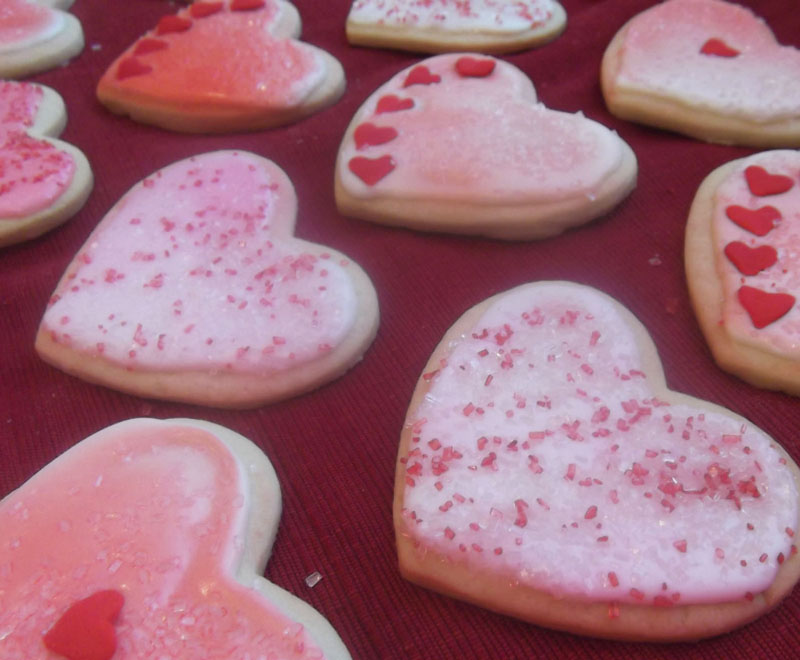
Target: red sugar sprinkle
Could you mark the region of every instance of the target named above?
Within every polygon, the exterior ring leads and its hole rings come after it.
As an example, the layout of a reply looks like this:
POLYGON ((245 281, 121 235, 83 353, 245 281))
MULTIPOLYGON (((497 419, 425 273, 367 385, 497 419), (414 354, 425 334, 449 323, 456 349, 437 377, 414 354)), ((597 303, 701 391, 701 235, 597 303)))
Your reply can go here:
POLYGON ((608 573, 608 578, 609 582, 612 587, 618 587, 619 585, 619 581, 618 577, 614 571, 608 573))
POLYGON ((767 561, 768 557, 769 556, 765 553, 762 553, 759 558, 759 562, 761 563, 765 563, 767 561))
POLYGON ((585 519, 592 519, 596 517, 598 511, 597 506, 593 505, 587 509, 587 510, 584 516, 585 519))
POLYGON ((455 532, 449 527, 445 527, 444 534, 449 540, 453 540, 455 536, 455 532))
POLYGON ((565 475, 565 479, 570 480, 574 480, 576 473, 576 466, 573 462, 568 465, 567 471, 565 475))
POLYGON ((754 599, 754 595, 751 593, 753 592, 746 592, 744 596, 744 598, 748 601, 752 602, 754 599))
POLYGON ((631 588, 629 592, 630 596, 637 600, 644 600, 645 596, 645 594, 641 591, 635 588, 631 588))

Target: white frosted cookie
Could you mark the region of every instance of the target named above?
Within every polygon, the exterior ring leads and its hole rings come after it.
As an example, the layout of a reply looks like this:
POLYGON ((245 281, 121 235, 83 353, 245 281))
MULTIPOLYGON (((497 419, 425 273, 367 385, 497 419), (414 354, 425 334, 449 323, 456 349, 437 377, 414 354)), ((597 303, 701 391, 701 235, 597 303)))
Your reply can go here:
POLYGON ((637 163, 631 148, 615 133, 582 115, 551 110, 538 102, 531 80, 513 65, 491 57, 472 54, 448 54, 436 56, 401 71, 369 97, 355 115, 344 136, 337 159, 335 181, 336 202, 341 213, 359 218, 421 230, 480 235, 508 239, 534 239, 553 235, 607 213, 631 192, 636 183, 637 163))
POLYGON ((795 225, 800 211, 800 151, 778 150, 765 152, 730 162, 713 171, 700 186, 692 205, 686 230, 685 259, 688 287, 699 323, 717 363, 722 368, 757 386, 800 395, 800 306, 797 299, 800 294, 800 236, 795 225))
POLYGON ((436 0, 354 0, 347 18, 346 29, 348 41, 355 45, 391 48, 428 53, 468 51, 487 53, 503 53, 517 51, 541 45, 554 39, 565 29, 566 14, 562 6, 554 0, 436 0))
POLYGON ((41 235, 75 215, 83 205, 91 191, 93 182, 92 171, 84 154, 75 147, 55 138, 63 130, 67 119, 63 100, 54 90, 38 84, 25 82, 0 81, 0 247, 24 241, 41 235))
POLYGON ((272 162, 248 152, 223 151, 203 154, 174 163, 139 182, 110 210, 75 256, 55 290, 37 333, 36 348, 43 359, 80 378, 142 396, 225 407, 250 407, 300 394, 338 377, 360 360, 376 333, 379 313, 376 294, 369 278, 356 263, 331 248, 294 238, 297 199, 289 178, 272 162))
POLYGON ((335 102, 344 91, 345 81, 341 64, 327 52, 298 40, 301 25, 298 11, 285 0, 226 0, 222 1, 198 1, 172 15, 163 16, 156 26, 139 39, 112 63, 99 82, 97 92, 98 99, 114 113, 126 115, 137 121, 176 131, 213 133, 258 130, 288 123, 313 113, 335 102))
POLYGON ((602 90, 609 110, 618 117, 682 133, 705 141, 763 147, 800 146, 800 49, 778 44, 768 26, 748 9, 722 0, 667 0, 635 16, 616 35, 606 50, 601 67, 602 90))
POLYGON ((279 657, 300 660, 346 660, 350 656, 334 629, 315 609, 263 577, 281 515, 281 491, 273 466, 257 446, 227 428, 195 420, 133 419, 111 426, 81 441, 0 502, 0 564, 3 568, 3 587, 0 594, 3 657, 32 659, 56 657, 77 660, 137 660, 147 657, 203 658, 209 660, 279 657))
POLYGON ((729 410, 667 389, 657 352, 646 330, 631 313, 614 300, 589 287, 565 282, 543 282, 523 285, 482 302, 460 318, 437 346, 416 387, 402 432, 396 474, 394 517, 401 572, 410 580, 446 594, 544 626, 603 638, 660 641, 690 640, 717 635, 758 618, 788 594, 800 576, 800 567, 794 538, 798 525, 800 471, 785 451, 764 432, 729 410))
POLYGON ((61 64, 80 53, 84 45, 83 32, 79 21, 72 15, 64 11, 72 4, 72 0, 4 0, 0 13, 0 78, 17 78, 45 71, 61 64))

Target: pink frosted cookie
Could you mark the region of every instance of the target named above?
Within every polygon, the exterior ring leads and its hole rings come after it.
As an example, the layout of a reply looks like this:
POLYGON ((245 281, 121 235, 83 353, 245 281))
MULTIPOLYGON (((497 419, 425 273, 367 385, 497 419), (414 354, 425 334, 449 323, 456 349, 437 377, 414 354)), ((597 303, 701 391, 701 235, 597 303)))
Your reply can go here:
POLYGON ((287 123, 313 113, 335 102, 343 92, 345 84, 343 70, 338 61, 326 52, 296 40, 300 32, 300 17, 293 5, 282 0, 228 0, 223 2, 198 1, 172 15, 164 16, 153 29, 138 40, 113 63, 100 80, 97 90, 98 99, 113 112, 130 116, 134 120, 181 132, 224 132, 257 130, 287 123))
POLYGON ((668 0, 635 16, 616 35, 607 49, 602 62, 601 79, 603 91, 609 110, 618 117, 679 132, 705 141, 756 146, 800 146, 800 51, 792 47, 779 45, 767 25, 746 8, 720 0, 668 0))
POLYGON ((615 133, 582 115, 553 111, 538 103, 532 83, 519 69, 503 61, 480 55, 448 54, 430 58, 399 73, 369 97, 355 115, 343 139, 337 160, 335 188, 337 205, 342 214, 421 230, 483 235, 507 239, 529 239, 550 236, 604 214, 621 201, 635 186, 637 166, 633 152, 615 133))
POLYGON ((54 90, 34 83, 5 81, 0 81, 0 247, 36 237, 67 220, 80 210, 91 191, 93 180, 90 166, 84 154, 72 145, 52 138, 61 133, 66 123, 66 114, 63 101, 54 90))
POLYGON ((761 153, 728 163, 712 172, 700 186, 691 209, 686 231, 685 260, 689 290, 700 325, 719 366, 755 385, 800 395, 800 235, 796 224, 800 214, 800 151, 779 150, 761 153))
POLYGON ((502 53, 522 50, 549 42, 562 32, 566 23, 566 13, 560 4, 554 0, 436 0, 354 0, 347 19, 346 28, 348 42, 357 45, 392 48, 429 53, 464 51, 491 53, 502 53))
POLYGON ((337 251, 293 237, 297 200, 291 182, 277 165, 251 153, 223 151, 204 154, 174 163, 138 183, 112 208, 80 249, 57 286, 39 329, 35 347, 43 359, 81 378, 138 395, 225 407, 251 407, 308 391, 341 375, 359 360, 374 337, 378 321, 377 299, 372 283, 359 266, 337 251))
POLYGON ((0 653, 3 658, 90 660, 139 660, 143 658, 174 658, 218 660, 277 657, 294 660, 345 659, 351 657, 331 625, 310 606, 262 577, 281 515, 280 485, 270 462, 254 444, 229 429, 202 421, 137 419, 110 426, 77 444, 0 502, 0 571, 3 587, 0 591, 0 653))
POLYGON ((437 347, 418 384, 402 432, 396 476, 394 516, 401 571, 409 579, 436 590, 544 626, 605 638, 674 641, 718 635, 762 615, 789 593, 800 575, 794 536, 798 526, 798 468, 780 446, 751 423, 724 408, 668 390, 656 349, 642 324, 614 300, 588 287, 562 281, 527 284, 483 301, 460 318, 437 347))
POLYGON ((63 11, 72 4, 72 0, 4 0, 0 9, 0 78, 18 78, 47 70, 65 62, 82 51, 84 43, 80 22, 72 15, 63 11))

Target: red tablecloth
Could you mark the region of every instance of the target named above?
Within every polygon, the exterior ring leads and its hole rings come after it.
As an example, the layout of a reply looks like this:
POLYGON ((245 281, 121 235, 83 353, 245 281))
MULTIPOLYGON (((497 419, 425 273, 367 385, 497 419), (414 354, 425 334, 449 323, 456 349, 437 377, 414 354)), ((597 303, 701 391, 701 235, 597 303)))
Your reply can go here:
MULTIPOLYGON (((730 407, 768 431, 800 460, 800 406, 796 398, 756 389, 721 371, 714 365, 690 307, 683 270, 683 231, 688 208, 698 184, 714 167, 753 150, 713 145, 619 121, 605 110, 598 83, 599 61, 608 42, 623 22, 653 2, 640 0, 561 0, 569 15, 567 32, 546 47, 506 57, 533 78, 543 103, 558 110, 579 111, 617 130, 638 154, 640 173, 636 192, 608 217, 544 242, 514 243, 418 233, 376 225, 339 216, 333 201, 333 168, 339 141, 354 112, 376 87, 419 58, 413 54, 349 47, 343 34, 349 0, 296 0, 304 22, 303 38, 335 55, 345 67, 348 91, 336 105, 292 126, 244 135, 196 136, 173 134, 110 115, 94 98, 95 84, 112 59, 176 5, 162 0, 76 0, 73 10, 86 31, 86 49, 70 65, 33 77, 63 94, 71 117, 63 138, 83 149, 93 166, 97 183, 85 208, 64 226, 36 240, 0 251, 0 494, 6 494, 77 441, 107 425, 135 416, 203 418, 229 427, 257 442, 273 462, 283 489, 284 513, 266 576, 311 604, 330 620, 356 658, 520 658, 543 657, 730 658, 793 657, 800 644, 800 591, 796 590, 775 612, 732 634, 693 645, 634 645, 591 640, 538 628, 427 591, 400 579, 396 566, 391 510, 396 449, 408 401, 425 361, 443 333, 465 309, 493 294, 532 280, 565 279, 595 285, 627 305, 650 330, 660 352, 670 387, 730 407), (379 294, 382 319, 377 339, 360 364, 340 380, 302 397, 252 411, 234 412, 141 399, 85 383, 43 364, 33 351, 33 337, 51 291, 74 253, 117 198, 147 174, 183 157, 222 148, 243 148, 273 159, 288 173, 300 195, 298 236, 337 248, 359 262, 371 276, 379 294), (303 578, 318 570, 324 579, 311 589, 303 578)), ((773 28, 781 42, 800 47, 800 13, 790 0, 746 0, 773 28)))

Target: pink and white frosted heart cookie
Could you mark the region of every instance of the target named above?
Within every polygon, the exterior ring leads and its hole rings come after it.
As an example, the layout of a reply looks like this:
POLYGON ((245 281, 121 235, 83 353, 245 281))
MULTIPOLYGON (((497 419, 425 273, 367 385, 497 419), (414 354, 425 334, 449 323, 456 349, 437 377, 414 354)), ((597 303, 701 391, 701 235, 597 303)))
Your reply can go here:
POLYGON ((296 39, 300 33, 300 17, 294 6, 283 0, 227 0, 223 1, 198 1, 172 15, 164 16, 153 29, 140 38, 111 65, 98 83, 98 99, 113 112, 129 116, 137 121, 181 132, 224 132, 257 130, 288 123, 315 112, 335 102, 344 91, 345 81, 341 64, 328 53, 296 39))
POLYGON ((562 32, 566 23, 566 14, 562 6, 554 0, 436 0, 354 0, 347 19, 346 28, 348 42, 357 45, 392 48, 429 53, 467 51, 490 53, 502 53, 522 50, 549 42, 562 32))
POLYGON ((667 389, 658 355, 644 327, 618 302, 588 287, 562 281, 527 284, 483 301, 459 319, 436 348, 415 391, 402 433, 396 475, 394 516, 401 570, 408 579, 442 592, 545 626, 598 637, 669 641, 714 636, 752 620, 776 605, 792 589, 800 574, 794 536, 798 526, 800 471, 786 453, 760 429, 726 409, 667 389))
POLYGON ((778 44, 768 26, 748 9, 722 0, 667 0, 635 16, 615 36, 604 54, 601 71, 602 88, 609 110, 618 117, 679 132, 705 141, 766 147, 800 146, 800 49, 778 44))
POLYGON ((800 395, 800 234, 797 229, 800 218, 800 151, 779 150, 761 153, 731 162, 713 171, 700 186, 691 209, 686 231, 685 260, 689 290, 700 325, 719 366, 758 386, 800 395))
POLYGON ((119 660, 163 657, 227 660, 232 658, 345 659, 350 657, 334 629, 315 609, 262 577, 281 515, 281 490, 270 461, 252 442, 228 429, 202 421, 137 419, 113 425, 80 442, 0 502, 0 571, 3 587, 0 591, 0 649, 4 658, 88 660, 119 660))
POLYGON ((449 54, 432 57, 397 74, 368 98, 355 115, 343 139, 337 160, 335 188, 337 205, 342 213, 360 218, 423 230, 482 235, 507 239, 529 239, 550 236, 604 214, 626 197, 636 184, 637 164, 632 150, 614 132, 582 115, 550 110, 538 101, 531 81, 519 69, 503 61, 480 55, 449 54))
POLYGON ((84 44, 82 28, 78 19, 63 10, 72 4, 72 0, 4 0, 0 12, 0 78, 17 78, 48 70, 65 62, 82 51, 84 44))
POLYGON ((63 130, 67 120, 63 100, 54 90, 34 83, 6 81, 0 81, 0 246, 21 242, 38 236, 71 218, 84 204, 92 188, 93 180, 90 165, 82 152, 73 146, 54 138, 63 130))
POLYGON ((35 339, 37 352, 47 361, 81 378, 142 396, 226 407, 251 407, 306 392, 337 377, 359 361, 375 335, 378 322, 377 298, 371 281, 358 265, 333 249, 293 238, 297 201, 291 182, 273 162, 246 152, 219 151, 176 162, 139 182, 111 209, 78 252, 56 288, 35 339))

